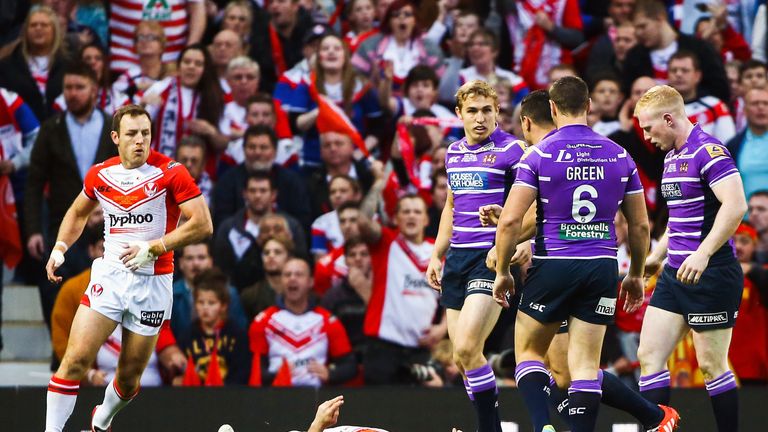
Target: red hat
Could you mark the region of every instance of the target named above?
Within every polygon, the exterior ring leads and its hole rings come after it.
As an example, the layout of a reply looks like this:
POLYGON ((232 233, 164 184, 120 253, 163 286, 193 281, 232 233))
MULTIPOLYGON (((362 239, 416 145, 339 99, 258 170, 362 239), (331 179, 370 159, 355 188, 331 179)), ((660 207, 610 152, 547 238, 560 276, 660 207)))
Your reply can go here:
POLYGON ((743 221, 738 227, 734 235, 744 235, 750 237, 753 241, 757 241, 757 231, 749 224, 743 221))

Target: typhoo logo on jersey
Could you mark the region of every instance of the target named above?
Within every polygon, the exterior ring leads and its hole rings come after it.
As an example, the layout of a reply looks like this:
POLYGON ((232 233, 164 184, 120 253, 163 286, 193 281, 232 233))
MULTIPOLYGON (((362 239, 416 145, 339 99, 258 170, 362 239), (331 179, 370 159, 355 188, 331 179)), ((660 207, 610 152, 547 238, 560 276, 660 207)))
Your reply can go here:
POLYGON ((136 214, 128 213, 127 215, 121 216, 116 216, 112 214, 109 214, 110 227, 119 226, 121 227, 127 224, 134 225, 149 223, 153 222, 153 216, 151 213, 145 214, 136 214))
POLYGON ((140 323, 152 327, 158 327, 162 324, 164 316, 164 311, 141 311, 140 323))
POLYGON ((727 312, 723 311, 723 312, 710 313, 696 314, 688 314, 688 325, 714 325, 727 323, 728 319, 727 312))
POLYGON ((452 191, 463 190, 481 190, 486 189, 488 181, 488 172, 451 172, 449 175, 450 186, 452 191))

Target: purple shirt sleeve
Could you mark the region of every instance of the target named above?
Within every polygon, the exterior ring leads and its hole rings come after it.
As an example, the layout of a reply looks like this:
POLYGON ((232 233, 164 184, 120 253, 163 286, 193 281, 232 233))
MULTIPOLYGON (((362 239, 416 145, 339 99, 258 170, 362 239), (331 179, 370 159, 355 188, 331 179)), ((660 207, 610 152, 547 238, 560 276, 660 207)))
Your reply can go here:
POLYGON ((642 193, 644 192, 643 186, 642 186, 636 165, 633 159, 627 154, 626 161, 627 159, 627 170, 629 174, 627 185, 625 191, 625 195, 631 194, 642 193))
POLYGON ((708 184, 710 188, 714 186, 722 180, 733 175, 738 174, 738 170, 730 154, 724 145, 717 144, 707 144, 697 153, 695 158, 700 171, 701 178, 708 184))
POLYGON ((541 161, 541 157, 538 151, 535 147, 530 147, 522 157, 517 167, 516 177, 514 185, 519 186, 526 186, 538 190, 539 186, 538 176, 539 170, 539 165, 541 161))

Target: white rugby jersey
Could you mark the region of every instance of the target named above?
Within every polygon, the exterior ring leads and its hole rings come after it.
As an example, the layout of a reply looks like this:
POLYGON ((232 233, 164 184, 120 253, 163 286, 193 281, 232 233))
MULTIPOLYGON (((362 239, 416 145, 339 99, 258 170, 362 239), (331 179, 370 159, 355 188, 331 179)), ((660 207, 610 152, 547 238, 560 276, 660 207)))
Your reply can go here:
POLYGON ((345 330, 341 322, 323 307, 315 307, 300 315, 274 305, 258 315, 254 320, 249 330, 251 350, 255 355, 267 355, 269 359, 269 371, 276 374, 285 360, 291 365, 291 383, 295 386, 310 386, 319 387, 321 383, 320 379, 309 372, 308 365, 313 360, 322 364, 327 364, 330 358, 337 358, 351 353, 351 347, 345 330))
POLYGON ((703 96, 685 104, 685 112, 691 122, 695 124, 698 123, 704 132, 715 137, 722 142, 726 142, 735 136, 736 132, 735 123, 726 104, 717 98, 712 96, 703 96))
MULTIPOLYGON (((128 241, 139 240, 148 241, 157 239, 176 228, 180 217, 180 204, 202 194, 199 189, 183 165, 159 153, 151 151, 147 162, 139 168, 127 169, 120 163, 119 157, 113 157, 102 163, 95 165, 88 171, 84 183, 84 192, 91 200, 98 200, 104 211, 105 262, 121 269, 126 269, 119 257, 128 241)), ((173 252, 168 252, 158 257, 156 261, 148 263, 138 269, 136 273, 146 275, 168 274, 173 272, 173 252)))
POLYGON ((431 326, 438 308, 439 293, 428 285, 425 274, 434 246, 433 240, 426 240, 420 245, 413 244, 404 239, 397 230, 382 228, 381 238, 378 243, 369 246, 373 267, 373 282, 372 293, 364 321, 364 333, 368 336, 376 337, 402 346, 415 347, 419 346, 419 340, 431 326))

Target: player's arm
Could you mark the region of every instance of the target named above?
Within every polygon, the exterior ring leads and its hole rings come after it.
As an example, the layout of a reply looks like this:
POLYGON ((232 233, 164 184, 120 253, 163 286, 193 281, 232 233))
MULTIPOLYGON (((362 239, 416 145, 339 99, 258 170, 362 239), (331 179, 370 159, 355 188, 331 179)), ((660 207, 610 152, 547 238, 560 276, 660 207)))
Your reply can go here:
POLYGON ((153 255, 158 256, 168 251, 179 248, 198 241, 203 240, 213 234, 213 227, 209 210, 202 195, 196 197, 188 200, 180 204, 179 207, 186 222, 179 226, 179 227, 157 239, 149 242, 149 250, 153 255))
POLYGON ((442 211, 437 235, 435 240, 433 252, 427 269, 426 277, 428 284, 434 289, 441 290, 442 265, 442 261, 450 245, 450 240, 452 235, 453 221, 453 209, 454 205, 452 192, 449 187, 447 193, 447 197, 445 205, 442 211))
POLYGON ((64 262, 64 254, 67 250, 80 236, 92 211, 96 208, 98 202, 89 198, 84 192, 81 192, 67 211, 62 221, 53 250, 46 266, 47 278, 52 282, 58 283, 63 279, 59 276, 55 276, 55 272, 64 262))
POLYGON ((367 243, 376 243, 381 237, 381 226, 374 218, 378 208, 382 193, 386 185, 386 180, 388 173, 383 163, 374 159, 371 165, 371 171, 374 178, 374 181, 368 193, 363 200, 360 206, 360 216, 358 220, 358 227, 362 239, 367 243))
POLYGON ((495 241, 497 249, 496 278, 494 285, 494 299, 504 307, 510 307, 505 294, 514 294, 514 282, 510 272, 509 263, 514 253, 522 231, 522 223, 527 212, 535 200, 538 192, 535 188, 528 186, 524 184, 513 186, 500 216, 495 241))
POLYGON ((677 279, 685 283, 698 283, 702 273, 706 268, 710 258, 727 241, 732 237, 747 210, 747 205, 740 175, 731 175, 713 186, 712 190, 721 205, 716 215, 712 228, 694 253, 687 257, 679 269, 677 275, 677 279))
POLYGON ((643 274, 650 241, 650 227, 646 210, 644 193, 640 193, 626 194, 622 203, 622 211, 628 223, 628 236, 627 240, 630 253, 630 267, 627 275, 622 283, 619 296, 624 299, 624 311, 633 312, 643 304, 644 290, 643 274))

